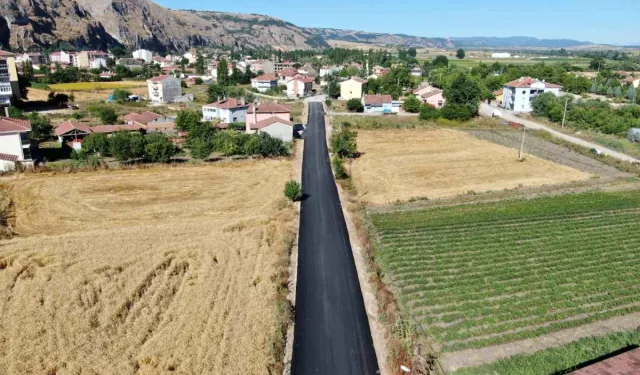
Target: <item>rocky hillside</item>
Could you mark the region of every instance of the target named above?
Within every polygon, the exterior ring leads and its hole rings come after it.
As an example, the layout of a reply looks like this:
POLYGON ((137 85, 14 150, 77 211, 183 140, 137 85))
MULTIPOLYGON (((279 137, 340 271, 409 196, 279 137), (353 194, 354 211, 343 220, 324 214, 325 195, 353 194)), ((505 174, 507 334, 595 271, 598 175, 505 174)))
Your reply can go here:
POLYGON ((275 48, 292 49, 327 46, 325 42, 307 30, 299 28, 294 25, 272 17, 256 15, 193 11, 179 11, 166 9, 148 0, 0 0, 0 43, 5 47, 28 47, 32 45, 51 46, 69 44, 77 48, 104 48, 120 44, 159 51, 168 50, 185 50, 191 47, 207 46, 230 47, 234 46, 257 47, 271 46, 275 48))
POLYGON ((374 47, 377 46, 407 46, 418 47, 441 48, 455 48, 454 42, 446 38, 431 38, 411 36, 403 34, 390 34, 366 32, 360 31, 323 28, 310 28, 309 31, 325 40, 330 40, 352 42, 362 44, 370 44, 374 47))

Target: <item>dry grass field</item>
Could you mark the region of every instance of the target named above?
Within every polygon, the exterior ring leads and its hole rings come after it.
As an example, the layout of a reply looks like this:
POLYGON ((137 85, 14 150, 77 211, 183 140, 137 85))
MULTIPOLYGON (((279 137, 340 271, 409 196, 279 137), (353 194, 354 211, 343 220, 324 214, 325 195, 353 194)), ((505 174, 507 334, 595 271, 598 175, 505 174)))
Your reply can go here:
POLYGON ((477 139, 462 132, 448 129, 426 130, 397 130, 358 130, 358 150, 364 154, 354 161, 351 170, 358 192, 366 200, 374 204, 386 204, 398 201, 406 201, 412 198, 437 198, 464 194, 472 191, 477 192, 515 188, 519 186, 537 186, 582 180, 590 178, 589 174, 528 155, 524 162, 519 162, 517 151, 486 141, 477 139))
POLYGON ((283 319, 288 310, 279 300, 287 281, 288 254, 294 237, 295 209, 282 198, 282 187, 293 175, 293 161, 281 160, 225 163, 206 166, 164 167, 138 170, 108 171, 51 175, 24 175, 7 183, 13 195, 15 207, 14 239, 0 241, 0 366, 2 374, 99 374, 103 375, 150 374, 266 374, 279 355, 283 319))

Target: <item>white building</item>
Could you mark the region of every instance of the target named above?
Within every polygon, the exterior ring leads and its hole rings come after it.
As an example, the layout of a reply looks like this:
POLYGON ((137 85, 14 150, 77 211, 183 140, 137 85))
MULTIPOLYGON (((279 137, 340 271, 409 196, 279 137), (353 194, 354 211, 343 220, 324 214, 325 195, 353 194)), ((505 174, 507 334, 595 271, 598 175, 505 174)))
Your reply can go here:
POLYGON ((264 75, 251 79, 252 88, 256 89, 262 93, 269 91, 270 89, 274 89, 278 87, 278 77, 272 74, 264 74, 264 75))
POLYGON ((319 71, 319 76, 321 77, 325 77, 330 76, 335 73, 339 73, 343 68, 342 66, 323 66, 319 71))
POLYGON ((96 58, 89 61, 89 68, 92 69, 99 69, 104 67, 105 69, 107 66, 107 62, 105 59, 101 58, 96 58))
POLYGON ((293 139, 294 123, 275 116, 257 122, 250 125, 249 128, 250 128, 249 133, 267 133, 272 137, 280 139, 286 142, 291 142, 293 139))
POLYGON ((151 51, 144 49, 141 49, 134 51, 132 55, 134 59, 138 59, 143 60, 147 63, 151 63, 153 59, 153 54, 151 51))
POLYGON ((30 149, 30 137, 31 125, 29 121, 3 117, 0 117, 0 171, 5 171, 14 169, 17 162, 21 162, 27 165, 33 165, 30 149))
POLYGON ((222 123, 227 123, 246 122, 247 111, 249 106, 245 104, 244 99, 239 100, 234 98, 229 98, 210 104, 204 105, 202 109, 203 117, 204 121, 214 121, 218 120, 222 123))
POLYGON ((155 104, 164 104, 173 102, 182 95, 181 81, 173 76, 163 75, 147 80, 149 96, 149 101, 155 104))
POLYGON ((187 59, 191 65, 192 64, 195 63, 197 59, 197 55, 196 54, 191 52, 188 52, 184 54, 183 57, 187 59))
POLYGON ((287 82, 287 96, 290 98, 298 98, 307 96, 311 93, 314 79, 310 77, 302 77, 298 78, 295 78, 287 82))
POLYGON ((562 87, 558 85, 549 83, 528 77, 522 77, 522 78, 506 83, 503 88, 503 96, 502 107, 509 110, 519 112, 531 112, 532 108, 531 104, 538 95, 549 92, 557 96, 559 96, 562 87))
POLYGON ((6 105, 10 105, 13 97, 13 93, 11 81, 11 74, 8 60, 12 55, 3 51, 0 51, 0 106, 6 105))
POLYGON ((491 57, 494 58, 511 58, 511 54, 509 53, 492 53, 491 57))
POLYGON ((64 51, 58 51, 60 52, 55 52, 50 54, 49 56, 51 63, 71 64, 72 59, 70 54, 64 51))

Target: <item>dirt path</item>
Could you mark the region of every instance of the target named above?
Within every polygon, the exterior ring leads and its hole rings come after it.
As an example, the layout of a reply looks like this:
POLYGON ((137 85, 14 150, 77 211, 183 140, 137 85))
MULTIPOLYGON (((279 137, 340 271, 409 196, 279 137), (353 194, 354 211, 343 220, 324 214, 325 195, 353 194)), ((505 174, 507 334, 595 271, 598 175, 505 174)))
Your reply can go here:
POLYGON ((478 366, 490 363, 519 354, 528 354, 553 347, 561 346, 585 337, 606 335, 610 333, 636 329, 640 328, 640 313, 636 313, 625 316, 618 317, 557 332, 535 338, 478 349, 473 349, 465 350, 444 354, 441 361, 446 371, 451 372, 461 368, 478 366))

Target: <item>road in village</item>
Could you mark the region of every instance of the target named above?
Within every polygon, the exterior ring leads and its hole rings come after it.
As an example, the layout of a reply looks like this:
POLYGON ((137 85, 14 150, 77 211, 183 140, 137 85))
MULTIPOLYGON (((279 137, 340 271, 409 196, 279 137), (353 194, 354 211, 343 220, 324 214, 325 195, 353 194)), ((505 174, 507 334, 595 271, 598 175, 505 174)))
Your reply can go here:
POLYGON ((293 375, 339 375, 369 375, 378 373, 378 365, 348 233, 337 190, 330 167, 326 138, 323 104, 313 101, 309 106, 309 121, 304 136, 304 146, 302 179, 305 197, 302 203, 299 233, 298 274, 297 279, 295 329, 291 370, 293 375))

